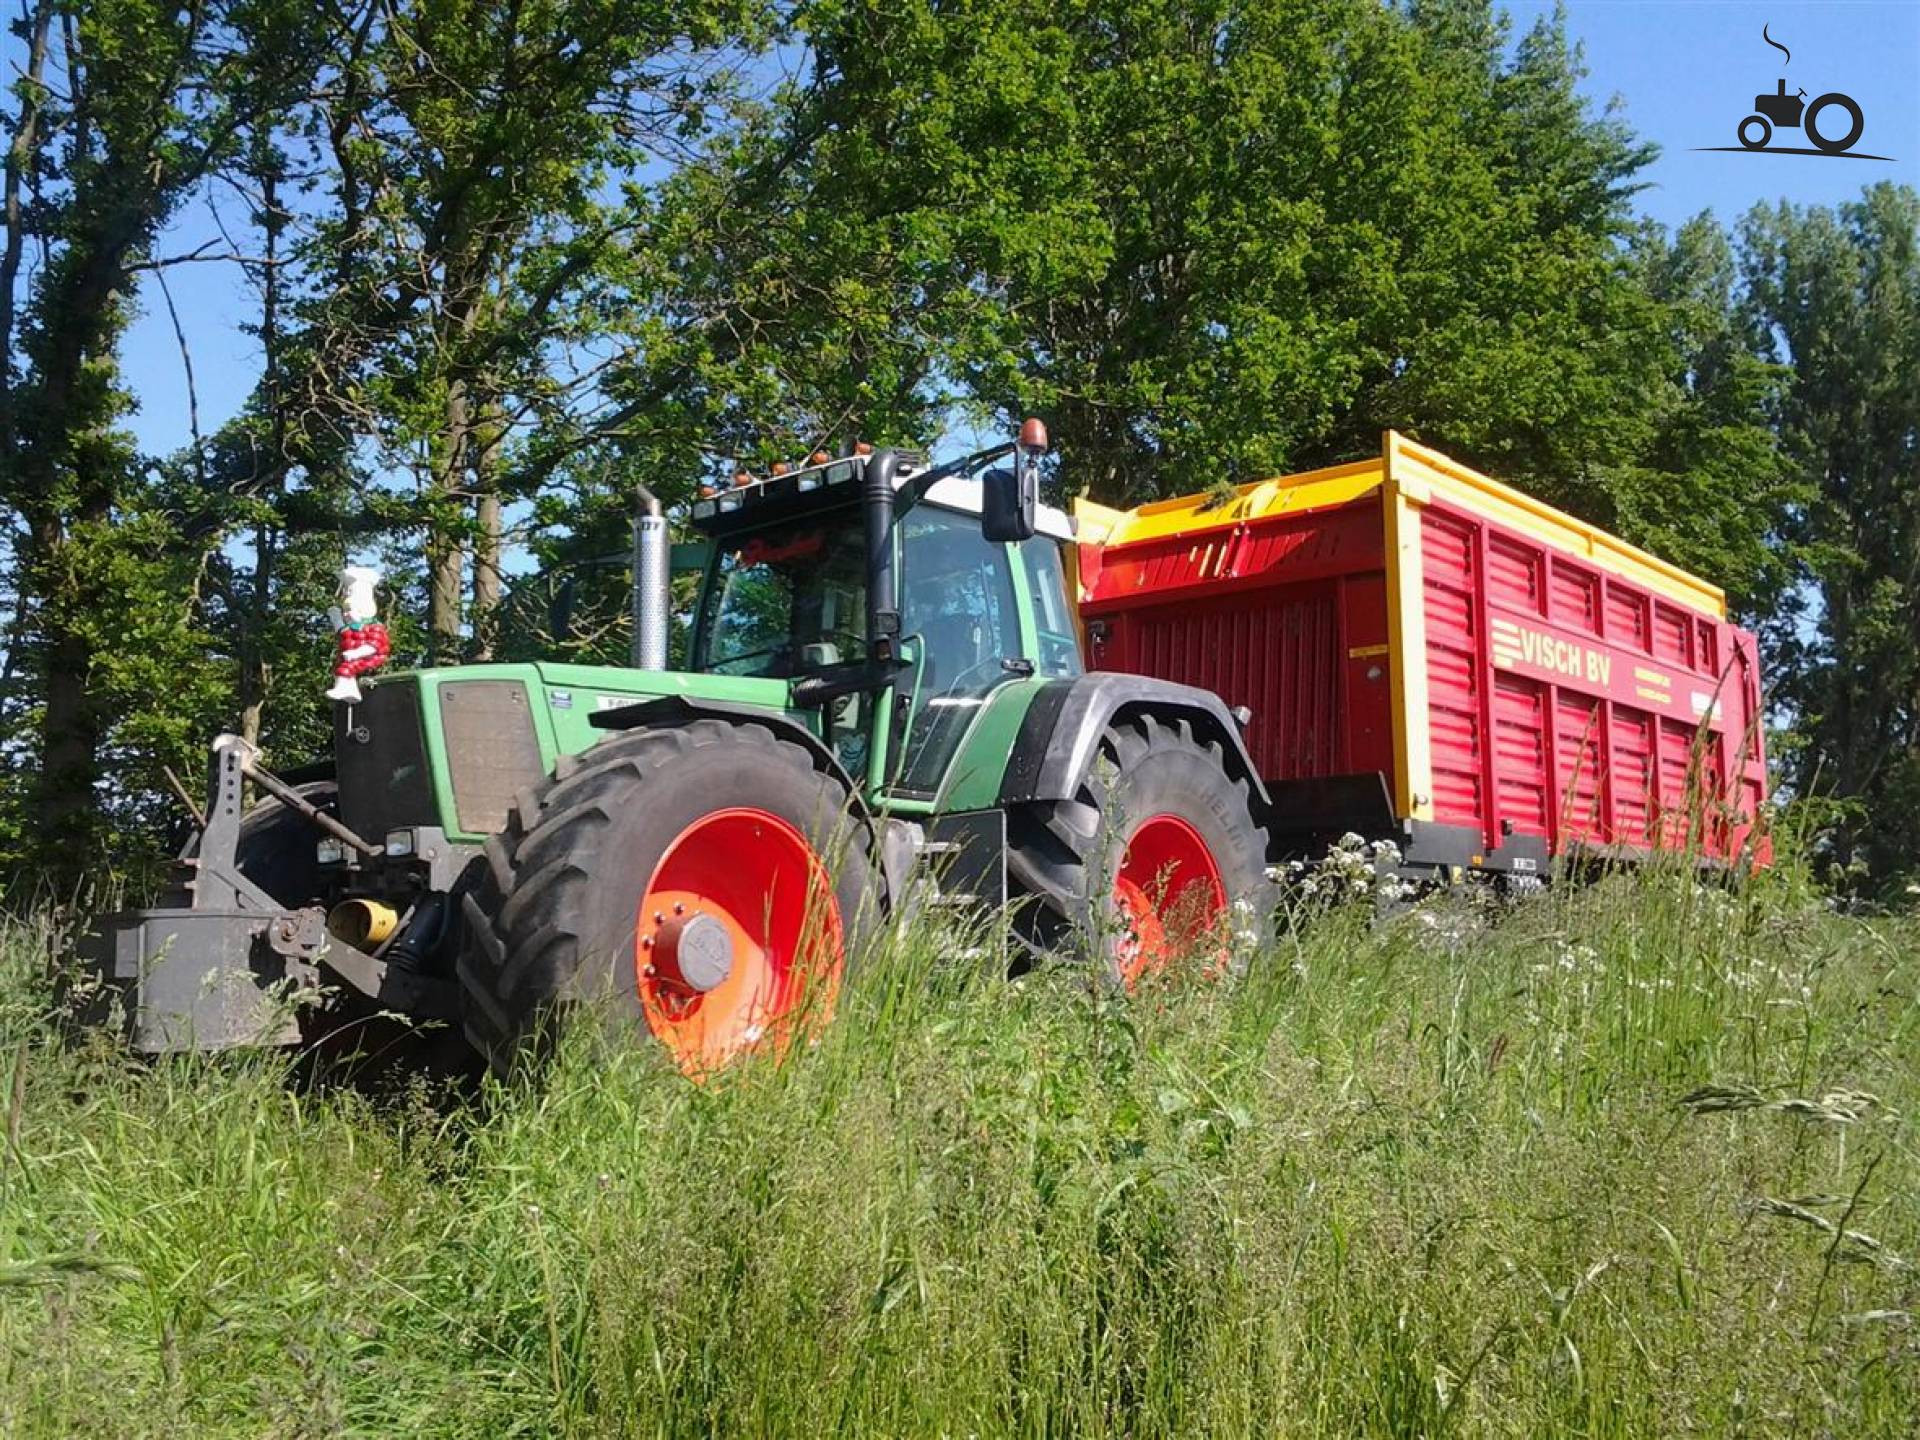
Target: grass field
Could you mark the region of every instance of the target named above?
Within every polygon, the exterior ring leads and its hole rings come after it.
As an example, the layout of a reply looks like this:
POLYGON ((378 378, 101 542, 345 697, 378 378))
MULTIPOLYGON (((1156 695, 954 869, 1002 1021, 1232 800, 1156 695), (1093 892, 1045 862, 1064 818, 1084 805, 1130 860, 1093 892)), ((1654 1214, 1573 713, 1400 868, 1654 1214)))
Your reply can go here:
POLYGON ((1067 972, 991 981, 950 937, 909 935, 868 962, 816 1050, 696 1089, 649 1051, 612 1052, 582 1037, 544 1080, 465 1099, 294 1086, 271 1057, 134 1064, 104 1046, 63 1049, 46 1024, 39 933, 17 923, 0 958, 0 1435, 49 1435, 1439 1435, 1913 1435, 1920 1410, 1920 945, 1913 923, 1838 917, 1786 875, 1734 895, 1658 874, 1559 891, 1495 916, 1455 900, 1374 924, 1369 907, 1320 904, 1234 983, 1175 983, 1124 1002, 1097 997, 1067 972))

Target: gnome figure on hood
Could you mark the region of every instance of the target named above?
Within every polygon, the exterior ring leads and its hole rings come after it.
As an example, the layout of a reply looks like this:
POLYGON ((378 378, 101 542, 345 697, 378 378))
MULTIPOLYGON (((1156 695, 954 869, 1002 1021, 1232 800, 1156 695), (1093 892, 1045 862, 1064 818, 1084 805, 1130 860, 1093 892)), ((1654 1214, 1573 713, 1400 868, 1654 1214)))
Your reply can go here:
POLYGON ((357 678, 375 672, 388 660, 391 648, 387 628, 378 622, 375 587, 380 578, 377 569, 349 564, 342 570, 339 591, 340 603, 331 614, 338 631, 333 684, 326 693, 329 700, 357 702, 363 697, 357 678))

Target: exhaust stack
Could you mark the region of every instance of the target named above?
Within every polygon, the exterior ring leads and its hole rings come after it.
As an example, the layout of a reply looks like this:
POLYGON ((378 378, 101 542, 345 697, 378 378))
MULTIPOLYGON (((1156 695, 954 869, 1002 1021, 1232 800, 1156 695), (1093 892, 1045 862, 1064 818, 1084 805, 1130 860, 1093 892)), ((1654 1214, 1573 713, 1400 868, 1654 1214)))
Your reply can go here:
POLYGON ((670 587, 670 551, 668 529, 659 500, 643 485, 636 485, 637 507, 633 529, 631 665, 636 669, 664 671, 668 664, 668 625, 671 608, 670 587))

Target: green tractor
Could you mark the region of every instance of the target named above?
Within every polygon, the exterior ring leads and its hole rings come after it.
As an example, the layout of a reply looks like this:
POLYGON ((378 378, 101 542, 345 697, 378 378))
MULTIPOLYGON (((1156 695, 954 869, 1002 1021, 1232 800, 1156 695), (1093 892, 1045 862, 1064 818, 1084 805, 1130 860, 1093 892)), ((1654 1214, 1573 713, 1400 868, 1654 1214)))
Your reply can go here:
POLYGON ((935 466, 903 451, 860 452, 702 494, 691 514, 703 576, 684 670, 666 669, 670 568, 666 521, 646 491, 635 528, 632 666, 528 662, 433 668, 374 679, 358 702, 336 701, 332 761, 275 776, 234 736, 215 742, 206 814, 163 907, 108 917, 92 941, 91 962, 142 1052, 296 1041, 283 993, 321 984, 348 988, 389 1010, 446 1021, 503 1070, 568 1007, 594 1000, 661 1044, 692 1075, 788 1040, 794 1027, 829 1015, 847 962, 874 923, 909 906, 1014 906, 1023 948, 1085 956, 1117 984, 1257 921, 1267 909, 1268 801, 1230 711, 1215 694, 1140 676, 1083 672, 1070 587, 1072 522, 1037 499, 1044 429, 1030 420, 1018 440, 935 466), (248 781, 263 799, 243 814, 248 781))

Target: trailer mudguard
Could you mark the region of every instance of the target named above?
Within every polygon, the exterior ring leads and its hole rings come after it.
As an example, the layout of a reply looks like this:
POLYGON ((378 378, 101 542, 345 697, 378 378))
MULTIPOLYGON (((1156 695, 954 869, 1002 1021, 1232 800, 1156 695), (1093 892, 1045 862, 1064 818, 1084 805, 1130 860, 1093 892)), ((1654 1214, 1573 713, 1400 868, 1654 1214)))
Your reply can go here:
POLYGON ((1009 757, 998 797, 1002 806, 1073 798, 1098 752, 1100 738, 1113 723, 1139 713, 1187 721, 1200 739, 1221 744, 1230 774, 1247 782, 1255 801, 1256 820, 1264 824, 1272 806, 1248 753, 1237 722, 1220 697, 1209 691, 1146 676, 1113 672, 1094 672, 1045 684, 1026 712, 1009 757))

